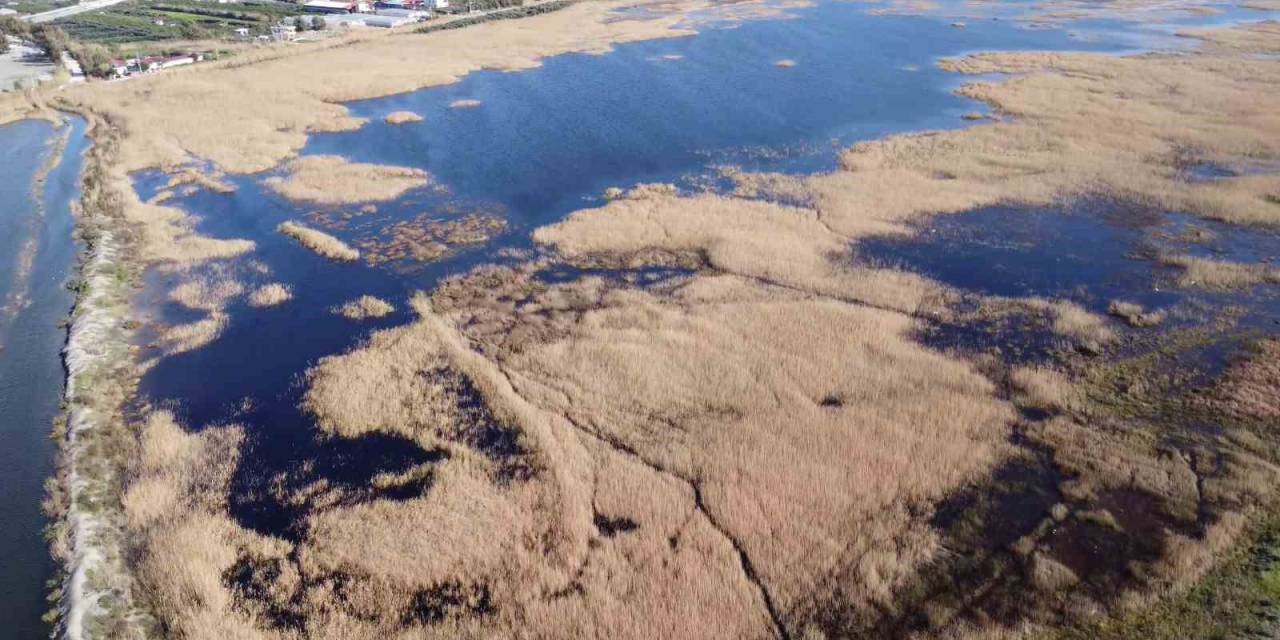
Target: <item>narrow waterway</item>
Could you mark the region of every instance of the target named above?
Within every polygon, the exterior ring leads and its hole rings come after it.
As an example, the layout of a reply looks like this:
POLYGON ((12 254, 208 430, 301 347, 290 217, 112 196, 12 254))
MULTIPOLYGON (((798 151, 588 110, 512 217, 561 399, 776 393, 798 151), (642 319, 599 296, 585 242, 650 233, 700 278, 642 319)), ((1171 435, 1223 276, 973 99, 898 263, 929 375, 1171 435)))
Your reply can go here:
POLYGON ((0 547, 6 557, 0 579, 0 625, 7 639, 47 638, 51 629, 41 619, 48 607, 46 582, 55 571, 42 535, 46 520, 41 511, 44 480, 51 475, 57 445, 50 439, 51 425, 59 409, 65 379, 60 354, 66 338, 65 324, 75 296, 67 285, 73 276, 77 250, 71 205, 78 197, 82 154, 86 144, 83 120, 73 119, 60 127, 44 121, 24 121, 0 127, 0 234, 0 401, 0 508, 0 547))

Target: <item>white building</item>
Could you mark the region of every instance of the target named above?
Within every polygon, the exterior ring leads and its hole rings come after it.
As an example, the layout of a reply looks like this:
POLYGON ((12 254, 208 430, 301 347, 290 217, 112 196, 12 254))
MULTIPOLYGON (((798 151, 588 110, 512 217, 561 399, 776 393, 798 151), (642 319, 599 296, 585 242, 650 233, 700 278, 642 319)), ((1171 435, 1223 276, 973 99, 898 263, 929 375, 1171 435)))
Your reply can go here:
POLYGON ((271 36, 273 40, 280 42, 294 41, 297 37, 297 29, 294 25, 282 24, 271 26, 271 36))

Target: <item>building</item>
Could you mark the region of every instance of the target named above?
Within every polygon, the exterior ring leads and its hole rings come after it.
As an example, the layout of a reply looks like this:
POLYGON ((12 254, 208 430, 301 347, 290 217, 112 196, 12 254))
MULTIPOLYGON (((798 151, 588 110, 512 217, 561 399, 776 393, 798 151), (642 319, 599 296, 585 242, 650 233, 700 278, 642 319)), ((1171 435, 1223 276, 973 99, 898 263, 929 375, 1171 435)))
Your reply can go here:
POLYGON ((297 36, 297 29, 294 25, 286 24, 278 24, 271 27, 271 39, 280 42, 287 42, 295 40, 297 36))
POLYGON ((375 4, 375 9, 380 10, 415 10, 422 6, 422 0, 378 0, 375 4))
POLYGON ((319 14, 337 14, 354 13, 358 10, 356 1, 332 0, 309 0, 304 5, 304 10, 306 13, 319 14))
POLYGON ((248 40, 250 37, 250 29, 242 27, 236 29, 234 31, 237 38, 243 40, 248 40))
POLYGON ((111 63, 114 76, 118 78, 123 78, 138 73, 149 73, 177 67, 190 65, 204 60, 204 54, 198 53, 191 53, 168 56, 147 56, 139 58, 123 59, 113 59, 111 63))
POLYGON ((414 18, 390 16, 376 15, 367 17, 363 20, 364 24, 369 27, 384 28, 392 28, 415 22, 414 18))
POLYGON ((430 19, 430 13, 426 11, 413 10, 407 9, 380 9, 374 13, 378 16, 395 18, 418 22, 430 19))

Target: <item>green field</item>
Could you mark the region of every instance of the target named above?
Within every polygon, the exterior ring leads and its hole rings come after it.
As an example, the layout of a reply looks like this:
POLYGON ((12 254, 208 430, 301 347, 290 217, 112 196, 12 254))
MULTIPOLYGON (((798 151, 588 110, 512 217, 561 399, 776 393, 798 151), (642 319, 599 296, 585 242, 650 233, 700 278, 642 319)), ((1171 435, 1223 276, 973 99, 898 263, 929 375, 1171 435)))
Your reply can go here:
POLYGON ((76 4, 76 0, 23 0, 16 2, 0 2, 0 7, 12 9, 21 14, 30 14, 39 13, 76 4))
POLYGON ((249 28, 253 34, 266 33, 272 25, 282 18, 301 14, 301 6, 290 3, 269 1, 222 4, 184 0, 164 0, 153 2, 127 2, 102 11, 83 14, 54 23, 76 40, 109 44, 174 39, 196 39, 230 36, 237 28, 249 28))

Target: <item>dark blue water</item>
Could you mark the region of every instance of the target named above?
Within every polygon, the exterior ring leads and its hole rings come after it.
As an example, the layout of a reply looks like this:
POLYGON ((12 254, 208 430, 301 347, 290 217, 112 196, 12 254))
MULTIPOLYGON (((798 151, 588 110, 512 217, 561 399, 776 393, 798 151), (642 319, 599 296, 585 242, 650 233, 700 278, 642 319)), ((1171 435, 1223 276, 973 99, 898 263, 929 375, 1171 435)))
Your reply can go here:
POLYGON ((0 127, 0 208, 0 300, 20 292, 25 302, 0 316, 0 465, 0 547, 6 556, 0 580, 0 626, 10 638, 45 638, 51 630, 40 618, 48 608, 46 582, 54 573, 42 532, 46 521, 40 510, 44 480, 52 474, 55 445, 50 439, 51 425, 59 407, 65 377, 59 354, 66 336, 64 325, 74 298, 65 285, 72 274, 78 248, 72 237, 74 222, 69 204, 78 198, 81 155, 86 145, 83 120, 71 121, 71 135, 57 167, 49 174, 43 188, 33 190, 32 178, 52 151, 48 143, 62 133, 48 122, 24 121, 0 127), (29 238, 36 239, 28 276, 14 266, 29 238))
MULTIPOLYGON (((217 237, 254 239, 259 245, 253 256, 294 289, 295 300, 270 309, 231 306, 228 330, 206 348, 162 359, 140 383, 144 400, 170 405, 190 428, 231 421, 248 426, 249 444, 233 482, 232 514, 248 527, 289 537, 303 534, 296 509, 270 500, 272 476, 285 471, 289 482, 306 483, 324 469, 341 469, 347 482, 357 485, 382 470, 403 470, 433 459, 409 441, 391 437, 336 441, 319 439, 311 421, 296 409, 304 384, 302 373, 319 358, 348 350, 373 330, 409 322, 407 299, 412 291, 431 288, 440 278, 492 260, 498 247, 528 247, 528 230, 595 203, 607 187, 671 181, 689 190, 717 184, 717 167, 728 164, 752 170, 804 173, 835 168, 838 151, 853 142, 903 131, 963 126, 961 115, 982 107, 951 94, 959 79, 935 69, 936 59, 975 50, 1062 49, 1119 50, 1129 42, 1076 42, 1065 30, 1031 31, 1004 20, 981 21, 959 30, 943 17, 867 17, 864 4, 832 2, 797 12, 798 19, 748 22, 734 29, 709 29, 697 37, 628 44, 607 55, 567 55, 546 60, 541 68, 520 73, 478 72, 453 85, 350 104, 353 113, 371 119, 359 132, 314 135, 303 153, 343 155, 353 160, 423 168, 435 177, 436 187, 417 190, 333 233, 351 242, 390 223, 426 213, 446 218, 477 209, 498 213, 511 223, 511 231, 483 247, 461 252, 433 264, 378 267, 327 262, 274 230, 283 219, 306 219, 310 212, 353 211, 359 207, 309 207, 288 202, 262 187, 263 175, 236 178, 234 194, 200 192, 171 201, 197 215, 200 232, 217 237), (330 308, 365 293, 396 303, 396 314, 360 324, 332 314, 330 308), (424 115, 422 123, 387 126, 381 117, 401 109, 424 115), (477 109, 451 109, 458 99, 480 100, 477 109), (796 60, 795 68, 777 68, 780 59, 796 60)), ((142 301, 170 321, 188 320, 187 313, 156 299, 142 301)), ((162 188, 162 175, 136 175, 138 190, 145 198, 162 188)), ((160 291, 160 275, 152 274, 151 291, 160 291)))
POLYGON ((837 152, 851 143, 906 130, 961 127, 963 113, 983 110, 980 104, 952 95, 958 77, 936 69, 936 59, 975 50, 1058 49, 1117 50, 1116 43, 1080 43, 1064 31, 1034 32, 1007 21, 985 21, 957 30, 946 19, 895 16, 869 17, 858 3, 831 2, 797 12, 799 19, 747 22, 734 29, 710 29, 695 37, 627 44, 608 55, 568 55, 547 59, 542 68, 521 74, 484 70, 446 87, 348 104, 354 114, 371 119, 359 132, 314 135, 304 154, 341 154, 357 160, 418 167, 429 171, 459 197, 493 202, 506 209, 513 224, 537 227, 595 200, 607 188, 645 182, 698 183, 712 165, 733 165, 760 171, 813 172, 835 168, 837 152), (401 109, 424 115, 423 123, 387 125, 381 117, 401 109), (478 109, 451 109, 449 105, 457 99, 481 100, 478 109), (791 69, 774 66, 782 58, 797 62, 791 69))
MULTIPOLYGON (((1015 298, 1038 297, 1069 300, 1104 316, 1113 299, 1137 303, 1150 310, 1161 309, 1169 313, 1163 329, 1202 327, 1228 309, 1236 329, 1211 342, 1189 364, 1208 372, 1220 370, 1232 352, 1247 338, 1280 333, 1280 286, 1266 283, 1234 290, 1212 291, 1177 286, 1182 270, 1160 263, 1161 254, 1183 254, 1230 262, 1274 264, 1280 261, 1280 231, 1242 227, 1166 212, 1146 210, 1104 199, 1056 207, 990 207, 953 215, 940 215, 919 223, 916 235, 869 238, 856 245, 858 260, 913 271, 967 293, 1015 298)), ((1033 360, 1045 358, 1056 343, 1050 332, 1028 329, 1022 318, 991 320, 979 326, 952 327, 932 335, 939 345, 959 348, 1024 347, 1022 354, 1033 360)))

